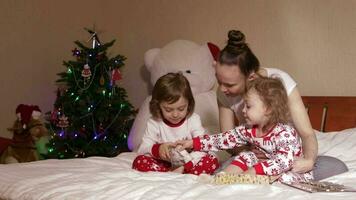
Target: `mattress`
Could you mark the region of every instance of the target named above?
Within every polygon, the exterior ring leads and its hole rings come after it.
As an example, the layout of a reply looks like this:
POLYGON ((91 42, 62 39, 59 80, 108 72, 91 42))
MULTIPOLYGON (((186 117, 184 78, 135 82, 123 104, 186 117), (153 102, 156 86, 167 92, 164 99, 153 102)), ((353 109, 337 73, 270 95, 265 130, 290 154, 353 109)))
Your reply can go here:
MULTIPOLYGON (((96 157, 61 160, 51 159, 28 163, 0 165, 0 199, 33 200, 52 199, 156 199, 168 200, 173 199, 191 200, 202 199, 271 199, 275 200, 294 199, 323 199, 327 200, 344 199, 356 199, 356 193, 308 193, 280 183, 269 185, 236 184, 232 185, 216 185, 200 182, 198 176, 186 174, 151 172, 139 172, 131 169, 131 164, 137 154, 133 152, 121 153, 115 158, 96 157)), ((344 161, 349 168, 348 172, 331 177, 324 180, 349 186, 356 186, 356 128, 330 133, 317 133, 320 155, 328 155, 336 157, 344 161)))

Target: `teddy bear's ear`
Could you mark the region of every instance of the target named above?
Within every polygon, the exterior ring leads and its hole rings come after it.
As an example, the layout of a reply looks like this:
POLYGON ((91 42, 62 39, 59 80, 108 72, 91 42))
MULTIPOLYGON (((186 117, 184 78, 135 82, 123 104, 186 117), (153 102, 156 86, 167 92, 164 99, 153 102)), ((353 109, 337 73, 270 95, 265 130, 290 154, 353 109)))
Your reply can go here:
POLYGON ((159 53, 161 49, 159 48, 155 48, 148 50, 144 55, 144 60, 146 68, 147 68, 150 72, 153 65, 154 60, 159 53))
POLYGON ((210 42, 207 43, 207 44, 209 48, 210 52, 212 55, 215 61, 217 61, 219 57, 220 52, 220 48, 216 45, 210 42))

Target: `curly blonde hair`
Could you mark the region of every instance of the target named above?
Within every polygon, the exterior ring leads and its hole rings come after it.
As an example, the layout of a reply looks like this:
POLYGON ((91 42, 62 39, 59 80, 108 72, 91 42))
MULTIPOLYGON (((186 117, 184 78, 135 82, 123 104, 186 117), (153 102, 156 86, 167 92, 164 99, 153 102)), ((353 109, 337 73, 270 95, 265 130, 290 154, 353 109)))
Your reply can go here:
POLYGON ((188 117, 193 113, 194 109, 195 103, 189 82, 185 76, 181 73, 168 73, 158 79, 154 86, 152 93, 152 98, 150 102, 149 108, 153 118, 162 119, 162 116, 160 107, 160 103, 164 102, 173 103, 177 101, 182 97, 186 98, 188 102, 187 115, 188 117))
POLYGON ((263 77, 259 77, 255 79, 248 82, 246 88, 246 94, 251 89, 255 90, 260 97, 262 101, 265 105, 270 111, 268 125, 280 123, 288 123, 290 120, 290 116, 288 104, 288 97, 284 86, 280 79, 274 78, 263 77))

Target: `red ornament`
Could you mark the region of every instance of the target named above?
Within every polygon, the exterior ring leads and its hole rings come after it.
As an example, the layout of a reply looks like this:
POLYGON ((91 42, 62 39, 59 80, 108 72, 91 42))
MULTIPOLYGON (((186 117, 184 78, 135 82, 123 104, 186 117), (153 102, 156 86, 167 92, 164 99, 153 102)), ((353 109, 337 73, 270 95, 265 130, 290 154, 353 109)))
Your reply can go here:
POLYGON ((98 54, 96 57, 97 61, 102 61, 104 57, 104 54, 98 54))
POLYGON ((98 130, 99 134, 103 134, 105 130, 102 124, 101 122, 98 128, 98 130))
POLYGON ((80 137, 85 138, 87 138, 87 130, 85 126, 86 125, 81 125, 83 126, 79 129, 79 133, 80 137))
POLYGON ((85 64, 83 68, 82 73, 81 75, 83 76, 81 77, 88 78, 92 75, 90 68, 91 67, 87 64, 85 64))
POLYGON ((121 72, 120 72, 118 68, 112 70, 111 79, 111 85, 115 84, 117 80, 118 81, 122 79, 122 77, 121 72))
POLYGON ((51 114, 51 120, 52 122, 56 122, 58 119, 58 112, 59 112, 57 108, 54 108, 54 109, 51 114))

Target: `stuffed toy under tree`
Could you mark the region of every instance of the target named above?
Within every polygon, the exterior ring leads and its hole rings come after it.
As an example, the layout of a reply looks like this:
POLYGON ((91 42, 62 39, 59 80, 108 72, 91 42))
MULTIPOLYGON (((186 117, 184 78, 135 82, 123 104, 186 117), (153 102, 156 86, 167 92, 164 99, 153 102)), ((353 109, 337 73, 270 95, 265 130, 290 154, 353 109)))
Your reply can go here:
POLYGON ((119 86, 119 81, 123 78, 119 69, 124 65, 125 56, 119 55, 109 58, 107 54, 107 49, 113 45, 115 40, 101 45, 97 32, 87 29, 90 34, 90 47, 85 46, 82 42, 76 41, 77 48, 72 51, 75 59, 71 61, 63 61, 67 71, 57 74, 61 77, 56 82, 63 86, 57 90, 57 97, 55 102, 53 111, 48 116, 49 120, 48 129, 52 133, 52 137, 48 145, 48 153, 47 158, 67 158, 97 156, 116 156, 121 150, 126 149, 127 137, 130 128, 135 114, 133 107, 127 100, 127 94, 125 90, 119 86))

